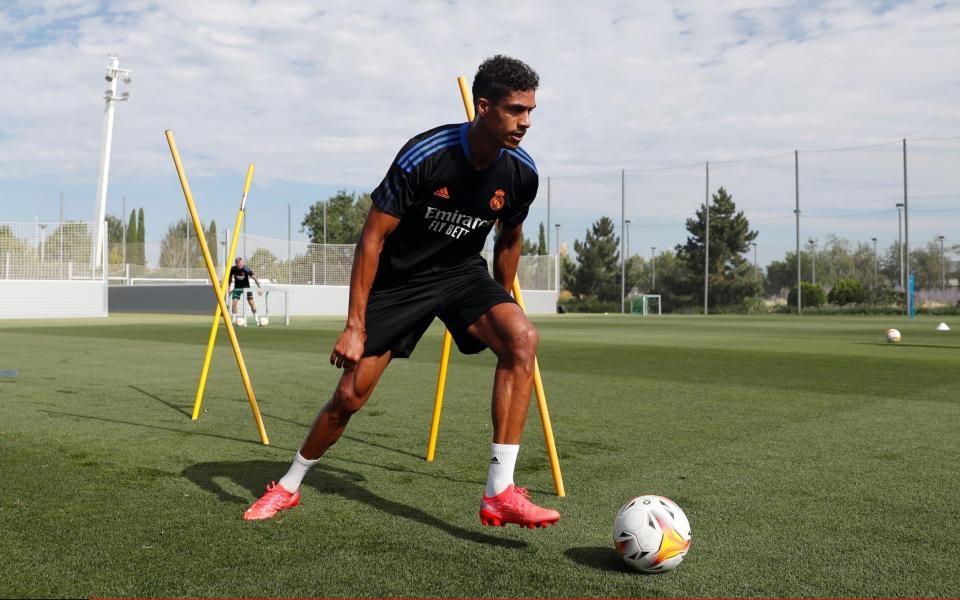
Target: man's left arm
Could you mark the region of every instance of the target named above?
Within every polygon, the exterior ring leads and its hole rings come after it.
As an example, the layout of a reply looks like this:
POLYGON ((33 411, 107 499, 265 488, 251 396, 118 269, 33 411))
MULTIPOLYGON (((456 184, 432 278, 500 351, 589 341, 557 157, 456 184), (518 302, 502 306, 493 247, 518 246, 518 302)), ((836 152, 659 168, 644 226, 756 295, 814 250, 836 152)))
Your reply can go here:
POLYGON ((494 279, 508 291, 512 292, 522 248, 522 222, 515 225, 503 225, 499 232, 494 248, 494 262, 493 267, 494 279))
POLYGON ((262 295, 262 289, 261 285, 259 281, 253 273, 252 270, 248 270, 249 277, 253 279, 257 286, 259 295, 262 295))

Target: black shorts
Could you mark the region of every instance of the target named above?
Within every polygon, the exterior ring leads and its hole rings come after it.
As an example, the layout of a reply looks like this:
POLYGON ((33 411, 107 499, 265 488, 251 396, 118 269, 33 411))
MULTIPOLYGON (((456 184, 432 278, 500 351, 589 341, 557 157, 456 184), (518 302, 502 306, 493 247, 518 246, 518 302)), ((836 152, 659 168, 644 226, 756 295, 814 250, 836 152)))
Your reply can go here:
POLYGON ((365 317, 366 340, 364 356, 375 356, 391 350, 393 358, 406 358, 410 356, 419 340, 437 316, 444 322, 462 354, 480 353, 487 346, 467 332, 468 328, 495 305, 514 302, 512 296, 490 277, 485 265, 470 266, 461 270, 417 276, 400 285, 384 289, 371 289, 365 317))

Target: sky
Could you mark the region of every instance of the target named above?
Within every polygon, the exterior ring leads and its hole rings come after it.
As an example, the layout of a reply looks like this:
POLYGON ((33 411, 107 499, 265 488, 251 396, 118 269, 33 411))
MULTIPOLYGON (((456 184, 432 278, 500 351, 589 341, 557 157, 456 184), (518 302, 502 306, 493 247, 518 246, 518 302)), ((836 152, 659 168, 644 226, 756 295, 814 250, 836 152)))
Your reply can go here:
POLYGON ((631 253, 672 247, 684 241, 683 221, 702 203, 708 188, 725 187, 759 232, 757 253, 763 265, 795 246, 794 202, 799 187, 802 240, 840 237, 887 246, 898 236, 896 203, 903 199, 903 139, 907 139, 911 244, 921 244, 942 233, 952 245, 960 216, 960 2, 730 0, 725 2, 379 1, 356 2, 141 0, 6 0, 0 3, 0 75, 7 84, 0 98, 0 221, 57 221, 62 193, 65 219, 93 221, 104 112, 105 68, 112 53, 133 73, 129 101, 117 104, 107 212, 119 216, 123 206, 145 208, 148 240, 158 241, 169 224, 187 213, 163 131, 174 132, 202 219, 215 218, 221 231, 233 223, 248 162, 257 165, 247 211, 247 232, 286 239, 289 207, 292 239, 306 239, 298 226, 309 205, 342 189, 364 193, 376 187, 403 142, 424 129, 465 120, 455 77, 472 75, 483 58, 508 53, 529 63, 541 76, 533 125, 523 144, 537 162, 542 184, 526 228, 529 238, 543 222, 568 245, 601 216, 628 219, 631 253))

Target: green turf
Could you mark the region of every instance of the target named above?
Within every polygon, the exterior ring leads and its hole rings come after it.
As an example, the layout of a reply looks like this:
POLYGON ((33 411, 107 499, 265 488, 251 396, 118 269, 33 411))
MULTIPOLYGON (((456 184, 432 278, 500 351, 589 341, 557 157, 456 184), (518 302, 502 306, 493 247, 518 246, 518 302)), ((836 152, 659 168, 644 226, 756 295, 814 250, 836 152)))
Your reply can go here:
POLYGON ((535 320, 541 332, 540 358, 568 495, 555 498, 536 411, 533 407, 516 474, 538 502, 562 511, 561 524, 547 530, 481 528, 476 513, 485 477, 490 438, 489 401, 493 356, 452 357, 436 464, 423 462, 439 354, 440 329, 429 331, 412 359, 393 363, 368 406, 356 416, 342 439, 305 480, 302 505, 270 522, 246 524, 240 514, 271 479, 279 479, 338 374, 326 361, 340 320, 296 320, 292 326, 239 331, 272 446, 261 447, 228 345, 218 346, 201 420, 189 419, 209 318, 133 315, 100 321, 0 322, 0 370, 19 370, 17 377, 0 379, 0 529, 3 533, 0 596, 496 596, 957 596, 960 592, 960 405, 960 333, 935 333, 936 321, 875 318, 557 316, 535 320), (611 522, 620 503, 643 492, 670 496, 686 510, 693 527, 692 550, 676 572, 648 577, 624 568, 612 551, 611 522), (881 332, 890 325, 902 329, 903 344, 884 344, 881 332))

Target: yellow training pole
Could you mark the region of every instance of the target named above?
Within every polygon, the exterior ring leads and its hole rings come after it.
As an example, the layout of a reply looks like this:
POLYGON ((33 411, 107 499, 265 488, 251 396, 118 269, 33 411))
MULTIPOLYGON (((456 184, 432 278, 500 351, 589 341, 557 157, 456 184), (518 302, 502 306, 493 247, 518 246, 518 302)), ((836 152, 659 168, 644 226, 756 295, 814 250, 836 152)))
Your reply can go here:
POLYGON ((212 286, 221 312, 221 316, 226 326, 235 357, 254 416, 261 441, 264 445, 268 445, 269 441, 267 436, 249 377, 223 295, 206 241, 200 221, 182 165, 173 135, 172 130, 166 130, 165 134, 173 159, 204 258, 212 286))
MULTIPOLYGON (((553 434, 538 362, 535 357, 534 385, 538 402, 539 410, 556 491, 558 496, 565 497, 565 491, 553 434)), ((431 428, 428 444, 427 461, 433 461, 434 457, 444 390, 451 346, 451 334, 445 330, 440 369, 431 428)), ((459 75, 457 79, 468 120, 473 121, 475 114, 470 90, 465 77, 459 75)), ((521 309, 525 310, 518 278, 514 277, 513 288, 514 297, 521 309)))
POLYGON ((441 412, 451 347, 452 337, 449 330, 445 330, 440 368, 435 399, 435 402, 427 451, 426 460, 430 462, 434 461, 441 412))
MULTIPOLYGON (((557 453, 548 409, 538 361, 535 355, 534 384, 542 426, 557 495, 561 497, 565 497, 565 491, 557 453)), ((515 277, 513 284, 514 297, 521 309, 526 312, 518 279, 515 277)))
MULTIPOLYGON (((239 210, 235 222, 231 243, 225 261, 225 269, 221 290, 227 290, 229 283, 229 273, 234 258, 240 232, 245 214, 245 206, 255 166, 251 163, 248 168, 239 210)), ((207 348, 196 394, 195 403, 192 415, 192 420, 198 419, 210 365, 218 331, 221 315, 221 310, 218 302, 215 312, 209 336, 207 348)))

